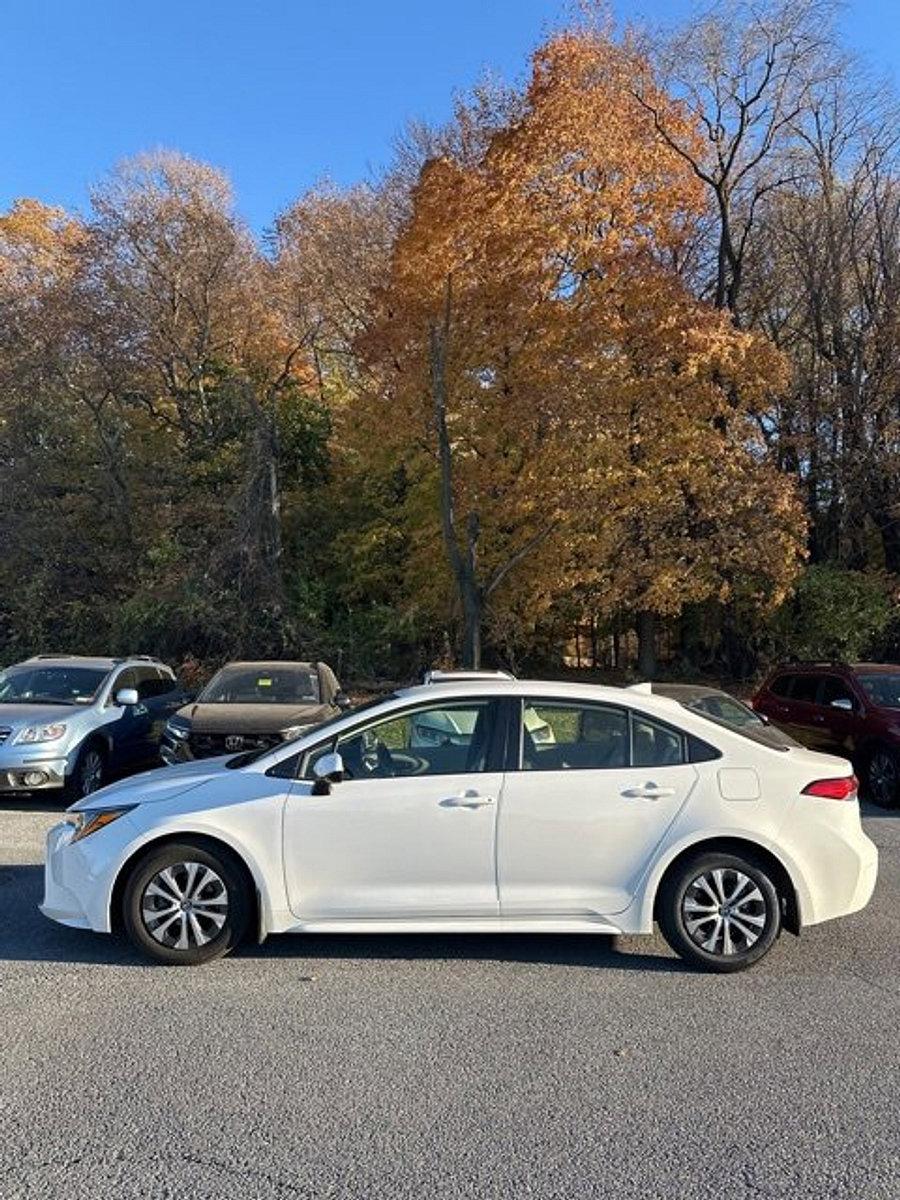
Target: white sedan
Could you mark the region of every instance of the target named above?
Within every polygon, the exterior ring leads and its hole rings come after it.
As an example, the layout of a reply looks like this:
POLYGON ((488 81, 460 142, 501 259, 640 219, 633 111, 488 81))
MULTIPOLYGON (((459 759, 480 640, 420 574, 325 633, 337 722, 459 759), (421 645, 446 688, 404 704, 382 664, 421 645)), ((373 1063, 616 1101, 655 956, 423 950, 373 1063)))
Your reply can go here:
POLYGON ((848 762, 785 743, 784 748, 642 690, 497 679, 441 683, 401 690, 274 749, 171 767, 113 784, 74 805, 48 836, 43 913, 66 925, 103 932, 125 929, 139 949, 165 963, 200 963, 226 953, 249 934, 261 940, 270 933, 448 932, 651 933, 656 920, 672 947, 689 962, 713 971, 737 971, 763 958, 779 934, 857 911, 867 904, 875 884, 878 853, 861 828, 856 781, 848 762), (453 736, 425 741, 414 732, 424 726, 453 728, 453 736))

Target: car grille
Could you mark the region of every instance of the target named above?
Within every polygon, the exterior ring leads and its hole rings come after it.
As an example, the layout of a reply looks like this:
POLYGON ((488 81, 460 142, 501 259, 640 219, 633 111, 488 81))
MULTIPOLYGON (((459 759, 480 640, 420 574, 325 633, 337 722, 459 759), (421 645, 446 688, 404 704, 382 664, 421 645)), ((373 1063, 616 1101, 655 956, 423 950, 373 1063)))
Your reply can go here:
POLYGON ((194 758, 201 758, 266 748, 279 744, 282 739, 276 734, 216 734, 192 733, 189 738, 189 747, 194 758))
POLYGON ((11 727, 0 727, 0 745, 7 740, 11 732, 11 727))

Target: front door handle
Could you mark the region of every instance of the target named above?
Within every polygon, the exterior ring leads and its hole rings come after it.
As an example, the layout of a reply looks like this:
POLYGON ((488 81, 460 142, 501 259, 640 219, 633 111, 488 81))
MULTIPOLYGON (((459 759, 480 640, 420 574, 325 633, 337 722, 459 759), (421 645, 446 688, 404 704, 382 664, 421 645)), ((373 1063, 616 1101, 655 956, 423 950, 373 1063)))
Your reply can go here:
POLYGON ((675 796, 676 792, 674 788, 662 787, 651 782, 648 783, 624 789, 621 793, 622 796, 628 798, 640 798, 653 800, 675 796))
POLYGON ((481 794, 473 790, 469 790, 463 793, 445 798, 440 803, 441 807, 452 808, 469 808, 474 809, 495 804, 495 797, 481 794))

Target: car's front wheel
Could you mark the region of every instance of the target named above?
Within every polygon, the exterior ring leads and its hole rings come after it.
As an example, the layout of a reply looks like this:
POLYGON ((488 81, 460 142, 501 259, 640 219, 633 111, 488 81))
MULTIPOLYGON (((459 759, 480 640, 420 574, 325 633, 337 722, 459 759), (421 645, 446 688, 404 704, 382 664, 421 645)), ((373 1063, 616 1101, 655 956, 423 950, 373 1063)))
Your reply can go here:
POLYGON ((71 775, 66 782, 64 792, 65 799, 70 802, 85 798, 103 786, 106 781, 106 756, 101 746, 94 742, 89 742, 82 746, 77 756, 71 775))
POLYGON ((900 764, 895 754, 887 747, 876 747, 868 759, 865 773, 866 791, 869 799, 878 806, 886 808, 894 807, 897 803, 900 789, 900 764))
POLYGON ((194 841, 176 842, 150 851, 133 867, 124 887, 122 912, 125 929, 135 946, 149 957, 166 964, 198 965, 225 954, 239 943, 247 927, 251 901, 243 870, 230 853, 194 841))
POLYGON ((779 935, 781 924, 781 908, 777 889, 766 869, 760 864, 736 855, 714 852, 698 856, 676 867, 665 880, 659 897, 658 918, 661 930, 672 949, 686 962, 711 972, 728 973, 744 970, 757 962, 767 953, 779 935))

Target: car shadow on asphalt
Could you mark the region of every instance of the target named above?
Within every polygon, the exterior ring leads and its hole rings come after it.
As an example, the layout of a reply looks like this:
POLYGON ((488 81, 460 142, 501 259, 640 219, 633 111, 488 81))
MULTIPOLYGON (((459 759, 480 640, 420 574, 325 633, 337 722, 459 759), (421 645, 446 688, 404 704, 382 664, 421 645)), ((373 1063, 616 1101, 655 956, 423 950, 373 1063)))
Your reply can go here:
MULTIPOLYGON (((307 936, 287 934, 270 937, 263 945, 245 944, 236 951, 233 958, 244 961, 356 959, 396 961, 435 960, 511 963, 673 973, 688 970, 678 959, 662 954, 635 953, 618 948, 617 939, 604 935, 508 934, 324 935, 307 936)), ((38 910, 43 888, 43 868, 36 865, 0 865, 0 962, 46 962, 155 968, 123 939, 65 927, 46 919, 38 910)))

